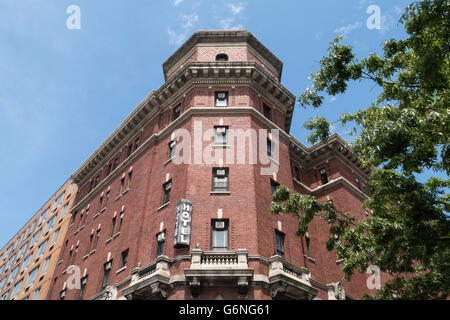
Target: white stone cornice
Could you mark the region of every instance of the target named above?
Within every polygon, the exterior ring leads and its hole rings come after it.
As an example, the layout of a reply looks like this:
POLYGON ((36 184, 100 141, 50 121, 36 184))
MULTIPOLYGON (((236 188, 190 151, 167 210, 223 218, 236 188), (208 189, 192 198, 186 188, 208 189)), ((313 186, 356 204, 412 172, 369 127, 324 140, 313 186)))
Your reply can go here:
POLYGON ((308 188, 307 186, 300 182, 295 179, 293 179, 294 183, 294 186, 300 187, 304 190, 306 194, 311 195, 317 195, 321 192, 325 191, 338 185, 343 185, 347 187, 361 198, 364 200, 368 199, 369 197, 363 192, 354 185, 348 181, 348 180, 341 176, 336 179, 330 181, 326 184, 313 189, 308 188))

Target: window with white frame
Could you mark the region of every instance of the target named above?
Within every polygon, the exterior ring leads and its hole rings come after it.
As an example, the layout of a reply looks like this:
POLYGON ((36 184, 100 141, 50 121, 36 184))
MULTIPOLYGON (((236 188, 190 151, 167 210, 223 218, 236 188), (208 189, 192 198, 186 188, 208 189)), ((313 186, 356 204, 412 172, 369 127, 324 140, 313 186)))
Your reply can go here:
POLYGON ((54 204, 53 210, 55 210, 61 203, 64 196, 64 192, 65 193, 64 191, 56 200, 54 204))
POLYGON ((229 236, 228 232, 229 228, 229 221, 227 220, 212 220, 211 233, 211 250, 214 251, 227 251, 229 246, 229 236))
POLYGON ((26 269, 28 266, 31 259, 32 254, 30 254, 24 259, 21 269, 21 271, 26 269))
POLYGON ((216 92, 215 95, 215 106, 218 107, 227 107, 228 105, 228 92, 216 92))
POLYGON ((38 224, 42 223, 45 219, 48 213, 49 209, 48 207, 41 215, 39 219, 39 220, 38 224))
POLYGON ((214 129, 215 137, 214 144, 218 146, 223 146, 227 145, 227 139, 228 127, 226 126, 215 126, 214 129))
POLYGON ((212 191, 215 192, 225 192, 229 191, 229 169, 227 168, 213 168, 213 172, 212 191))
POLYGON ((169 144, 169 151, 168 158, 171 159, 175 157, 176 153, 176 141, 177 143, 176 139, 174 140, 172 140, 169 144))

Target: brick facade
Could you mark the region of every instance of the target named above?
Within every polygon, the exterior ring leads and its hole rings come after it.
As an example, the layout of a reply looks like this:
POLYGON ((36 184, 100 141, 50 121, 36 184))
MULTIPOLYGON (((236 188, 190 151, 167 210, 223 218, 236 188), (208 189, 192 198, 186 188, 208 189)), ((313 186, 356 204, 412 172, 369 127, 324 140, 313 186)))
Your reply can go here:
MULTIPOLYGON (((158 91, 153 91, 72 176, 79 187, 68 230, 48 299, 79 299, 80 290, 69 287, 72 274, 66 269, 72 264, 78 266, 82 277, 88 276, 82 299, 239 299, 360 298, 363 293, 372 293, 366 288, 366 275, 358 275, 350 282, 344 282, 335 253, 324 250, 329 228, 323 221, 313 221, 309 233, 311 257, 307 256, 306 239, 296 236, 297 218, 284 214, 273 216, 268 209, 271 202, 271 180, 287 186, 293 191, 316 195, 320 201, 332 200, 339 210, 352 212, 364 219, 365 213, 361 207, 365 197, 361 189, 367 178, 367 171, 362 170, 348 145, 338 136, 332 136, 327 144, 320 144, 307 148, 288 133, 296 98, 280 84, 282 64, 246 31, 228 32, 198 32, 163 65, 167 82, 158 91), (196 151, 200 145, 204 153, 212 141, 197 141, 194 137, 216 126, 226 126, 230 129, 253 130, 280 130, 280 141, 275 141, 280 156, 267 164, 251 163, 247 144, 244 165, 235 162, 243 154, 235 154, 235 161, 219 155, 217 163, 195 163, 196 151), (173 248, 177 205, 180 198, 192 201, 191 239, 189 247, 173 248), (190 146, 192 164, 179 163, 169 157, 169 143, 176 138, 175 129, 185 129, 193 137, 190 146), (228 223, 228 250, 222 253, 211 252, 212 222, 217 219, 228 223), (220 193, 212 193, 212 172, 215 167, 228 168, 229 191, 220 193), (215 107, 216 91, 228 91, 228 107, 215 107), (276 254, 276 231, 284 235, 284 258, 276 254), (157 235, 165 232, 165 250, 162 256, 157 257, 157 235), (163 204, 163 185, 171 180, 170 203, 163 204), (111 262, 107 286, 103 286, 104 265, 111 262), (260 170, 271 165, 277 168, 276 174, 262 175, 260 170), (319 171, 326 168, 329 182, 323 186, 319 171), (228 54, 229 62, 214 62, 219 53, 228 54), (173 109, 181 103, 181 116, 173 120, 173 109), (263 103, 271 108, 271 120, 264 116, 263 103), (122 267, 122 252, 128 252, 126 267, 122 267), (230 45, 238 35, 241 42, 230 45), (298 167, 299 181, 294 175, 298 167), (93 250, 98 233, 98 242, 93 250)), ((226 154, 230 147, 210 149, 213 154, 226 154)))

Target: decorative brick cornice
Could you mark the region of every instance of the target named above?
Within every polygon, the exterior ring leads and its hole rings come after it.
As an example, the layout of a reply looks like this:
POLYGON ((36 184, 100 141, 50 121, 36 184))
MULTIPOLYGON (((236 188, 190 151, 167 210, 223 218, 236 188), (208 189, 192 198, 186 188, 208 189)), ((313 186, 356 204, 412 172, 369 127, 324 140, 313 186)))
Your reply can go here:
POLYGON ((270 95, 271 99, 277 102, 276 107, 282 110, 286 115, 286 125, 289 129, 295 101, 295 97, 285 88, 271 77, 261 66, 253 62, 196 62, 188 64, 177 72, 175 76, 168 81, 159 89, 150 93, 138 106, 113 132, 72 175, 73 180, 81 187, 87 179, 104 166, 106 161, 118 151, 138 132, 152 119, 169 108, 174 101, 195 85, 206 84, 215 84, 238 85, 243 84, 250 85, 260 92, 270 95))
POLYGON ((333 134, 328 139, 326 143, 320 142, 308 148, 294 137, 292 135, 289 147, 292 158, 300 162, 305 169, 310 169, 332 157, 337 157, 359 174, 362 178, 368 179, 368 177, 373 170, 369 168, 363 168, 359 159, 348 143, 337 134, 333 134))
POLYGON ((233 43, 246 43, 258 53, 276 69, 280 79, 282 74, 283 64, 278 58, 256 39, 251 33, 246 30, 219 30, 215 31, 198 31, 193 35, 171 56, 163 63, 163 70, 166 77, 170 69, 181 59, 198 44, 215 44, 226 43, 228 44, 233 43))

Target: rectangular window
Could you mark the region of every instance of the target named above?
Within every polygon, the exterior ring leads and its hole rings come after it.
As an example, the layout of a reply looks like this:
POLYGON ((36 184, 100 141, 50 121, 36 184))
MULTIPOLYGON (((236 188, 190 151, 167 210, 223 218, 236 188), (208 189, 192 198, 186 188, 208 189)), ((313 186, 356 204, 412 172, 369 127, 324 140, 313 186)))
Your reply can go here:
POLYGON ((267 142, 267 153, 268 157, 272 157, 272 142, 268 137, 267 142))
POLYGON ((22 284, 23 280, 21 280, 17 282, 14 288, 12 296, 13 297, 17 296, 19 292, 19 290, 22 284))
POLYGON ((61 220, 63 218, 67 210, 68 204, 65 204, 62 210, 60 218, 61 220))
POLYGON ((33 296, 33 300, 37 300, 39 296, 41 288, 39 288, 35 290, 33 296))
POLYGON ((122 251, 121 258, 121 268, 123 268, 127 266, 127 263, 129 250, 128 249, 123 252, 122 251))
POLYGON ((103 274, 101 290, 105 289, 108 286, 111 269, 112 265, 112 261, 110 261, 105 264, 104 265, 104 270, 103 274))
POLYGON ((21 271, 26 269, 28 267, 32 254, 29 254, 24 260, 23 265, 22 263, 21 271))
POLYGON ((108 191, 106 192, 105 203, 104 208, 105 208, 107 207, 110 195, 110 191, 108 191))
POLYGON ((140 143, 140 139, 138 137, 135 141, 135 145, 134 150, 136 151, 139 147, 140 143))
POLYGON ((80 281, 80 288, 78 296, 78 300, 83 300, 84 295, 87 282, 87 276, 83 277, 80 281))
POLYGON ((47 208, 41 215, 39 219, 39 220, 38 224, 42 223, 45 219, 49 210, 49 208, 47 208))
POLYGON ((74 183, 71 183, 70 189, 69 189, 67 197, 69 197, 70 196, 72 192, 74 187, 74 183))
POLYGON ((118 165, 118 158, 115 158, 113 162, 112 170, 115 170, 118 165))
POLYGON ((310 239, 307 235, 305 238, 307 250, 307 256, 310 257, 311 257, 311 250, 310 239))
POLYGON ((215 135, 215 139, 214 144, 219 146, 223 146, 227 145, 227 139, 228 127, 226 126, 216 126, 214 127, 215 135))
POLYGON ((52 239, 51 245, 54 245, 56 242, 58 238, 60 230, 60 228, 58 228, 55 232, 52 239))
POLYGON ((125 177, 124 176, 121 180, 120 193, 119 191, 120 196, 124 190, 125 181, 125 177))
POLYGON ((15 259, 15 255, 13 255, 9 260, 7 266, 8 269, 12 264, 14 259, 15 259))
POLYGON ((228 241, 229 243, 228 227, 229 223, 228 220, 212 220, 211 245, 211 250, 214 251, 227 251, 228 249, 228 241))
POLYGON ((98 242, 99 242, 100 235, 100 231, 102 230, 98 229, 96 234, 94 246, 93 250, 96 250, 98 242))
POLYGON ((294 169, 294 175, 296 180, 299 181, 300 181, 300 172, 299 168, 295 166, 294 169))
POLYGON ((268 120, 272 120, 271 113, 271 109, 268 105, 264 104, 263 105, 263 109, 264 115, 268 120))
POLYGON ((130 188, 132 179, 132 171, 128 173, 128 179, 127 190, 130 188))
POLYGON ((49 258, 46 258, 44 263, 43 268, 41 272, 41 276, 45 274, 48 268, 48 267, 51 257, 47 257, 49 258))
POLYGON ((279 185, 279 183, 273 180, 270 181, 271 187, 271 193, 273 194, 276 190, 276 189, 279 185))
POLYGON ((39 257, 44 253, 48 240, 45 240, 39 247, 37 257, 39 257))
POLYGON ((54 204, 53 210, 55 210, 61 203, 64 195, 64 191, 56 200, 54 204))
POLYGON ((322 184, 326 184, 328 183, 328 179, 326 169, 324 168, 320 170, 320 176, 322 184))
POLYGON ((33 283, 35 280, 39 267, 34 268, 29 274, 29 277, 27 282, 27 286, 33 283))
POLYGON ((116 217, 113 217, 112 220, 111 230, 110 237, 111 238, 113 237, 115 228, 116 221, 116 217))
POLYGON ((32 239, 31 244, 32 245, 37 242, 38 239, 41 231, 40 229, 39 231, 37 231, 34 235, 32 239))
POLYGON ((177 119, 180 115, 181 111, 181 105, 176 106, 173 110, 173 121, 177 119))
POLYGON ((47 226, 44 233, 48 232, 49 230, 53 228, 54 223, 56 219, 56 215, 55 215, 48 221, 47 226))
POLYGON ((131 144, 129 144, 127 152, 127 159, 131 154, 133 149, 133 145, 131 144))
POLYGON ((27 246, 27 243, 25 243, 20 249, 19 254, 18 252, 18 257, 22 257, 24 253, 27 246))
POLYGON ((213 172, 212 191, 215 192, 224 192, 229 191, 229 169, 227 168, 213 168, 213 172))
POLYGON ((285 235, 282 233, 278 231, 275 232, 276 250, 276 254, 279 255, 284 258, 285 256, 285 252, 284 243, 285 235))
POLYGON ((171 159, 175 157, 176 153, 176 140, 174 140, 169 143, 169 150, 168 159, 171 159))
POLYGON ((12 279, 13 281, 15 277, 18 270, 18 267, 15 267, 12 271, 8 279, 8 282, 12 281, 12 279))
POLYGON ((123 225, 124 212, 121 212, 120 216, 118 229, 116 234, 120 232, 121 231, 122 223, 123 225))
POLYGON ((164 205, 170 202, 171 184, 172 184, 171 179, 170 181, 164 184, 163 187, 163 200, 162 205, 164 205))
POLYGON ((228 92, 216 92, 215 95, 215 106, 218 107, 227 107, 228 105, 228 92))
POLYGON ((157 240, 156 257, 157 257, 165 254, 165 231, 160 233, 157 236, 157 240))
POLYGON ((95 234, 91 234, 89 238, 89 246, 87 248, 86 255, 90 253, 93 241, 94 235, 95 234))

